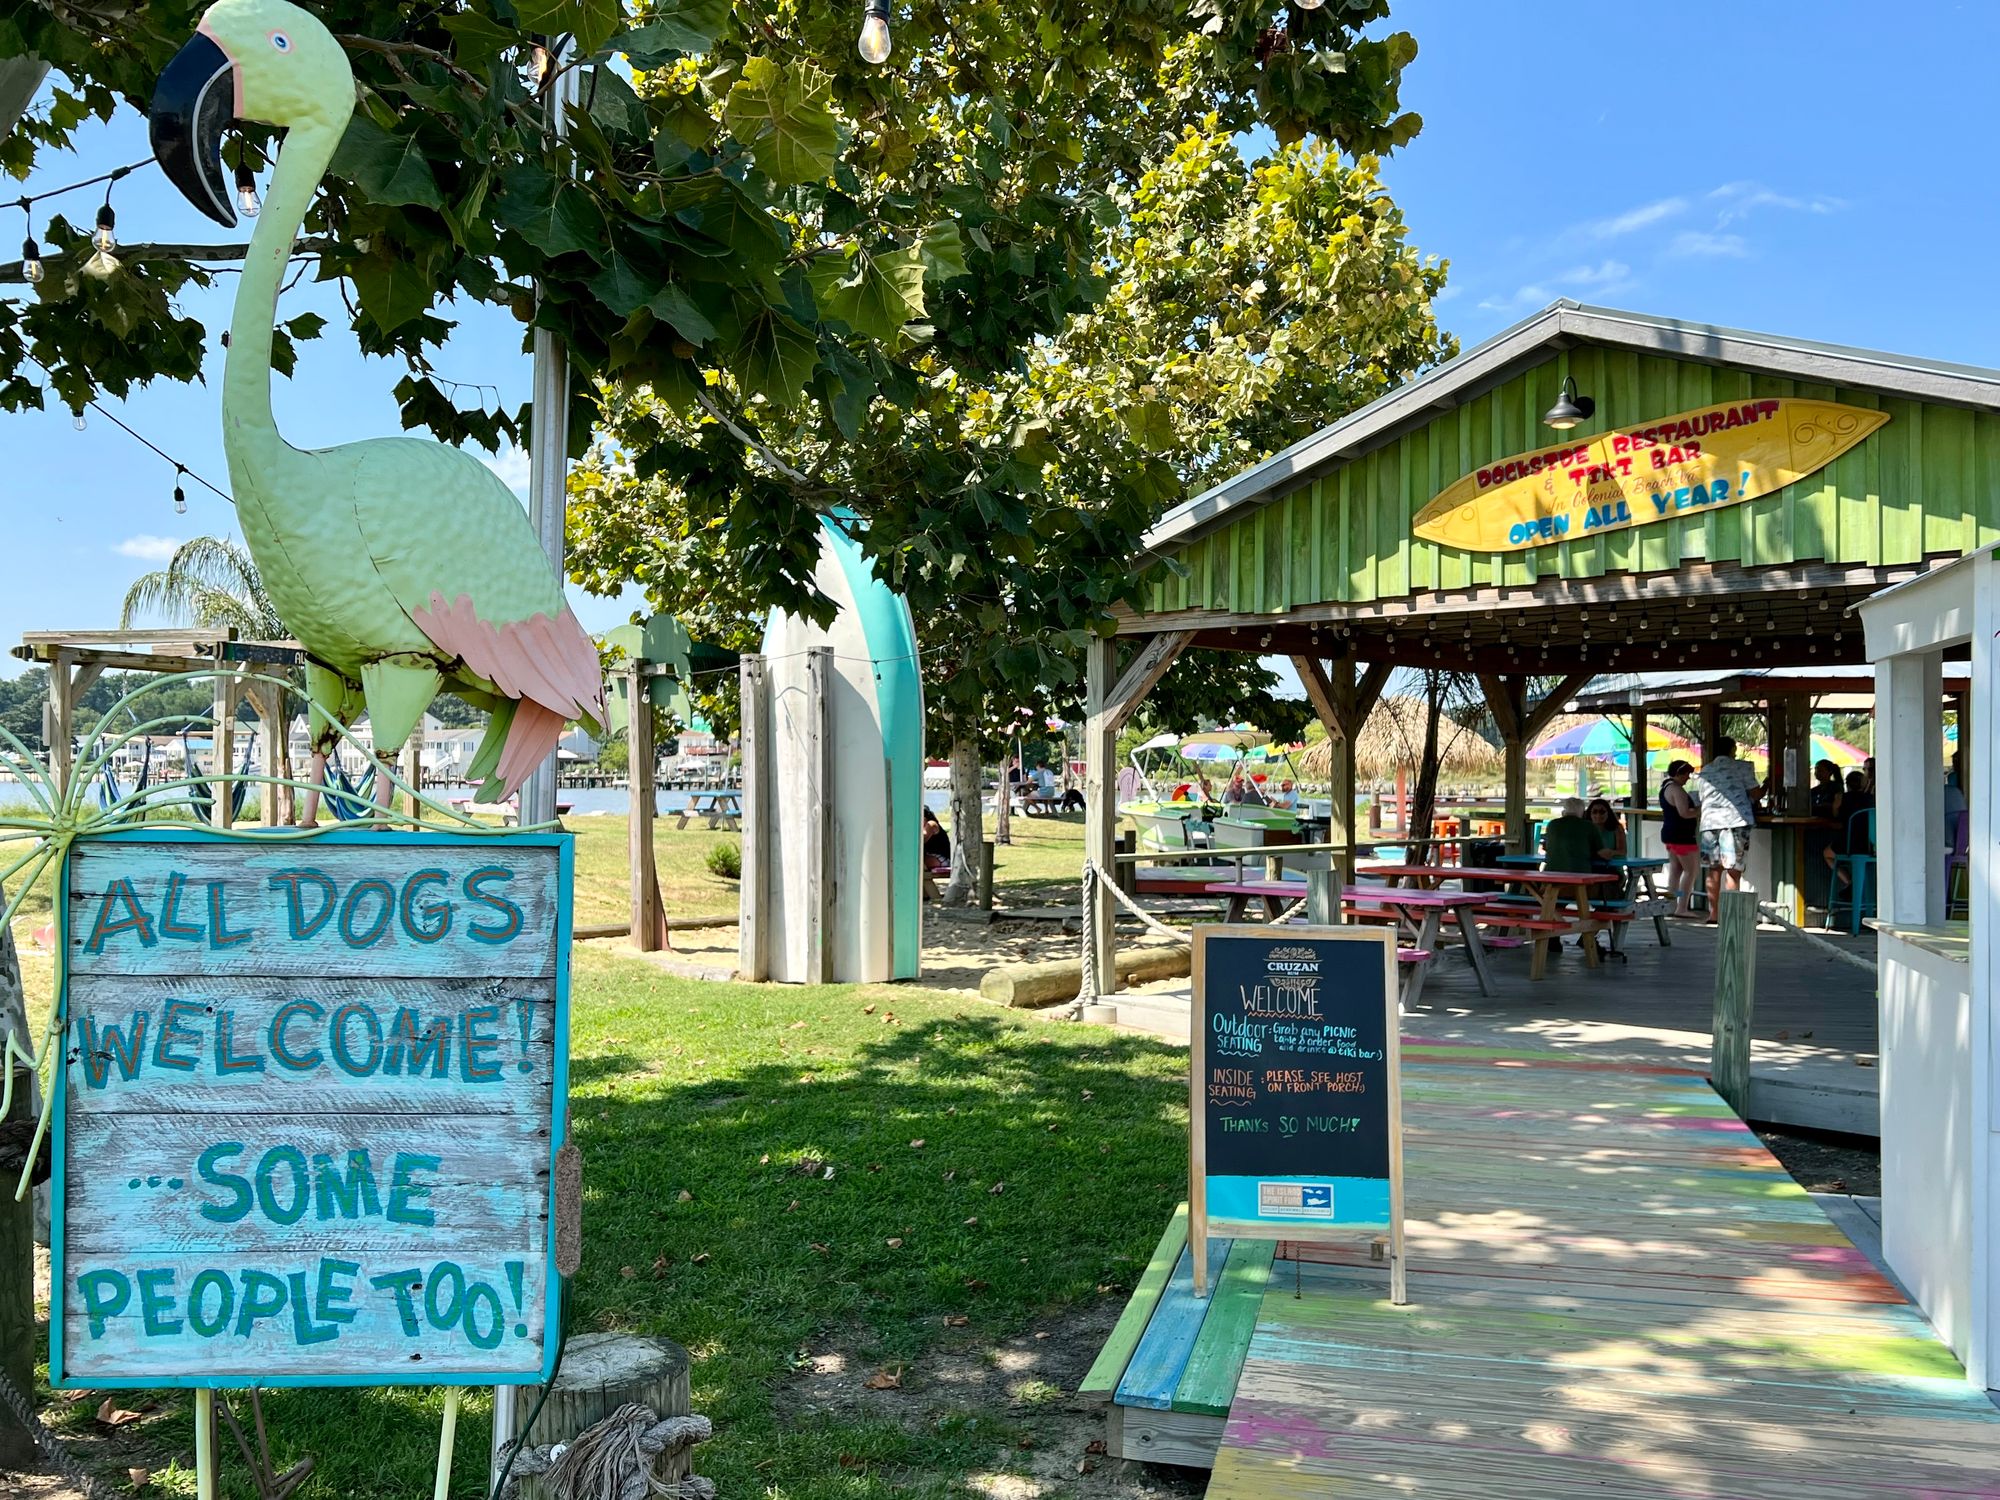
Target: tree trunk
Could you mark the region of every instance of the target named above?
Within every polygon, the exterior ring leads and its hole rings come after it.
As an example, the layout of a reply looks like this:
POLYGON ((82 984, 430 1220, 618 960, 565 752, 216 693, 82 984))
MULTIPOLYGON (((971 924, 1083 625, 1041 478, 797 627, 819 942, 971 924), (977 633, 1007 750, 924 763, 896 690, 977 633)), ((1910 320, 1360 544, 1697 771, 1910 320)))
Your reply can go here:
MULTIPOLYGON (((1410 819, 1411 831, 1408 836, 1420 840, 1432 838, 1439 772, 1439 738, 1443 696, 1445 689, 1442 674, 1426 673, 1425 731, 1410 819)), ((1417 844, 1413 864, 1428 864, 1439 851, 1434 844, 1417 844)))
MULTIPOLYGON (((14 1169, 0 1173, 0 1370, 14 1387, 32 1400, 34 1369, 37 1357, 33 1254, 37 1194, 16 1203, 14 1169)), ((27 1016, 19 965, 11 929, 0 927, 0 1051, 10 1033, 17 1037, 20 1050, 31 1053, 33 1036, 27 1016)), ((0 1469, 26 1471, 35 1468, 39 1460, 32 1436, 0 1405, 0 1469)), ((41 1105, 35 1074, 22 1069, 10 1119, 23 1124, 36 1118, 41 1105)))
POLYGON ((977 741, 969 735, 954 736, 950 748, 950 808, 952 848, 950 878, 941 895, 941 904, 962 906, 971 900, 977 886, 983 831, 980 777, 981 768, 977 741))
POLYGON ((1011 740, 1005 749, 1001 760, 996 797, 995 844, 1006 845, 1011 842, 1011 801, 1013 784, 1008 777, 1017 764, 1011 740))

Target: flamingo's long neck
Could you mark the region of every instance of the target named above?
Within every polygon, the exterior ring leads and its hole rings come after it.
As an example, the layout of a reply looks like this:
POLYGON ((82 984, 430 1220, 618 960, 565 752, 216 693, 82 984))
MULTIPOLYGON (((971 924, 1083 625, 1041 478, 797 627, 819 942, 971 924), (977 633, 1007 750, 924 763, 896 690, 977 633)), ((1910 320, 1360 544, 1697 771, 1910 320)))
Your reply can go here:
POLYGON ((239 464, 254 468, 276 461, 290 451, 276 429, 271 402, 271 355, 278 297, 292 249, 314 194, 345 128, 346 114, 337 122, 322 116, 294 124, 284 138, 270 182, 270 192, 249 244, 234 303, 223 385, 224 440, 233 471, 239 464))

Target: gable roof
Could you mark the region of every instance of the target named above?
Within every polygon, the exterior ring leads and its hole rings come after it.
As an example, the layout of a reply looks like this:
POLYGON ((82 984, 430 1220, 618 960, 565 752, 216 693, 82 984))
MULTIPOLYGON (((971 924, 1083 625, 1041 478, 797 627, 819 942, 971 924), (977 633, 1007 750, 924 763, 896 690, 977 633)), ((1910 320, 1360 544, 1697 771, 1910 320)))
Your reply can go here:
POLYGON ((1750 368, 1805 381, 1866 389, 1917 400, 2000 411, 2000 371, 1601 308, 1563 299, 1167 513, 1143 538, 1149 551, 1174 546, 1213 529, 1232 513, 1283 496, 1313 472, 1366 451, 1426 419, 1430 411, 1449 408, 1575 344, 1584 343, 1677 357, 1702 363, 1750 368))

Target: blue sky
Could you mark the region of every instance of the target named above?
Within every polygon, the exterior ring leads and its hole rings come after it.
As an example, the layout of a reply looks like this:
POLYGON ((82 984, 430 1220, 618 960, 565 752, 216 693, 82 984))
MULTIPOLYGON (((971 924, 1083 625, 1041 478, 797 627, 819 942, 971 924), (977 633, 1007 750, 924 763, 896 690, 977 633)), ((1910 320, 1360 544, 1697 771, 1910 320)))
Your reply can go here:
MULTIPOLYGON (((1498 0, 1401 0, 1392 20, 1416 35, 1422 52, 1405 77, 1404 103, 1424 115, 1424 132, 1384 167, 1418 247, 1453 263, 1442 319, 1468 347, 1557 297, 1974 364, 2000 364, 2000 308, 1991 281, 2000 226, 1989 156, 2000 135, 2000 94, 1987 75, 2000 49, 2000 6, 1964 3, 1615 6, 1520 4, 1498 0)), ((186 516, 172 511, 173 469, 98 416, 79 434, 65 410, 0 417, 0 492, 7 544, 0 560, 0 645, 31 629, 111 626, 127 584, 181 538, 235 532, 231 507, 193 482, 186 516)), ((276 382, 277 419, 292 442, 311 447, 401 430, 390 392, 403 371, 354 350, 337 297, 307 281, 284 298, 282 316, 317 309, 335 325, 301 351, 297 379, 276 382)), ((114 409, 137 429, 226 490, 214 388, 162 383, 114 409)), ((473 307, 437 367, 445 378, 493 385, 509 407, 525 398, 530 373, 516 322, 473 307)), ((219 234, 149 170, 118 187, 119 232, 128 239, 213 240, 219 234)), ((87 136, 83 156, 26 185, 28 192, 147 155, 142 122, 131 117, 87 136)), ((235 286, 226 276, 185 305, 219 333, 235 286)), ((591 630, 621 622, 637 601, 576 599, 591 630)), ((94 205, 87 191, 60 204, 74 222, 87 222, 94 205)), ((514 453, 495 462, 510 484, 524 481, 526 464, 514 453)), ((18 214, 0 232, 18 237, 18 214)))

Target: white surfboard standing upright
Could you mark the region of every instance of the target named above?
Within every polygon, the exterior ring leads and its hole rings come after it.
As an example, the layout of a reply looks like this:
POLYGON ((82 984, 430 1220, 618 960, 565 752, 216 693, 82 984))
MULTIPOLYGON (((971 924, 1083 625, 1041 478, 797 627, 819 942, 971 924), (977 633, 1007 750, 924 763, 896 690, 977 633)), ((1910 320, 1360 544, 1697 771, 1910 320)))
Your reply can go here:
POLYGON ((744 674, 744 840, 741 968, 746 976, 788 982, 870 982, 918 976, 921 937, 923 717, 922 690, 914 627, 907 603, 877 579, 842 517, 824 518, 816 587, 838 607, 834 620, 823 628, 802 617, 775 611, 767 624, 761 659, 746 659, 744 674))

